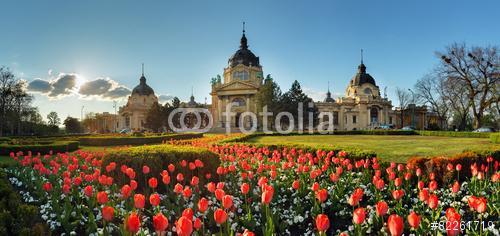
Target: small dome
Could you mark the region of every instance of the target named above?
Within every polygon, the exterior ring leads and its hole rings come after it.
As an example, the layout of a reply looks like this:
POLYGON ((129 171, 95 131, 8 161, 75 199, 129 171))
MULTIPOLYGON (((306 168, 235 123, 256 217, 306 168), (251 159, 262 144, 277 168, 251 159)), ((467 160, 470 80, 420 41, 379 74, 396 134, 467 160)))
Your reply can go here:
POLYGON ((259 66, 260 68, 259 58, 248 49, 247 39, 244 32, 240 41, 240 49, 233 54, 228 61, 228 63, 230 67, 234 67, 238 65, 239 64, 243 64, 246 66, 259 66))
POLYGON ((369 83, 375 86, 376 86, 375 80, 374 79, 370 74, 366 73, 366 67, 362 62, 358 67, 358 73, 353 77, 351 81, 351 85, 359 86, 365 83, 369 83))
POLYGON ((147 96, 153 94, 154 94, 154 90, 149 86, 146 83, 146 79, 144 75, 142 75, 140 79, 140 84, 135 87, 132 91, 132 95, 136 94, 141 95, 147 96))
POLYGON ((330 103, 334 103, 336 101, 331 97, 331 93, 328 89, 327 96, 324 100, 324 102, 330 103))

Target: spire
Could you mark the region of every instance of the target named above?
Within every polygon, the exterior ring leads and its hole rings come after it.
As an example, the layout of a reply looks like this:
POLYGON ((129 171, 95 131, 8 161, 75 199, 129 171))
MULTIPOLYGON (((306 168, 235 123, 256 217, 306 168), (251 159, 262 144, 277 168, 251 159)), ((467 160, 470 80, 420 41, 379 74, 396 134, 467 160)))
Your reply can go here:
POLYGON ((140 78, 140 82, 141 84, 145 84, 146 83, 146 79, 144 75, 144 63, 142 63, 142 76, 140 78))
POLYGON ((330 84, 328 80, 328 86, 327 95, 327 99, 330 98, 331 98, 331 93, 329 89, 330 84))
POLYGON ((240 41, 240 49, 248 49, 247 39, 245 35, 245 23, 243 20, 243 24, 242 37, 240 41))
POLYGON ((366 67, 363 62, 363 49, 361 49, 361 63, 358 67, 358 73, 362 73, 362 74, 366 73, 366 67))

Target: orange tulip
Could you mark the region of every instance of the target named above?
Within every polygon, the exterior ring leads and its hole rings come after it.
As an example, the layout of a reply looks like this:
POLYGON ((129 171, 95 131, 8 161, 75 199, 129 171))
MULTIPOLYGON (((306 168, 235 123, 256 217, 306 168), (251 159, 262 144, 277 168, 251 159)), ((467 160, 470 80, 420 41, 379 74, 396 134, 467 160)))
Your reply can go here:
POLYGON ((221 225, 222 223, 226 222, 227 218, 227 213, 223 210, 219 208, 220 209, 217 209, 214 213, 214 220, 215 220, 217 224, 221 225))
POLYGON ((330 225, 329 219, 327 215, 323 214, 318 214, 316 218, 316 227, 318 231, 322 232, 327 231, 330 225))
POLYGON ((354 210, 353 215, 353 222, 356 224, 362 224, 364 221, 366 217, 366 212, 364 208, 361 207, 354 210))
POLYGON ((169 223, 167 218, 161 213, 159 213, 154 216, 153 217, 153 225, 155 229, 156 232, 162 232, 166 230, 168 226, 169 223))
POLYGON ((387 224, 390 232, 391 236, 398 236, 402 235, 404 229, 404 225, 403 218, 395 214, 389 216, 387 224))
POLYGON ((410 226, 415 229, 416 228, 418 228, 420 221, 420 216, 413 211, 408 215, 407 219, 410 226))

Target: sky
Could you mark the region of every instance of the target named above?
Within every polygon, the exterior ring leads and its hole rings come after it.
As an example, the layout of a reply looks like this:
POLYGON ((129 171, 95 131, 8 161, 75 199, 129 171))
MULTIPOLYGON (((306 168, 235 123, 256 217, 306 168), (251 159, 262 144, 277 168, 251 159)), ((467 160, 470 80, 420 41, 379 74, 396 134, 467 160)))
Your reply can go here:
POLYGON ((67 116, 80 117, 82 112, 114 112, 113 101, 123 106, 130 92, 139 82, 141 74, 141 62, 145 64, 147 82, 163 102, 177 95, 182 101, 188 101, 192 87, 196 101, 210 103, 210 78, 223 73, 228 59, 238 48, 241 36, 242 22, 246 21, 246 33, 250 49, 259 57, 265 75, 270 74, 286 92, 294 80, 298 80, 305 92, 315 100, 323 100, 329 83, 334 97, 343 95, 349 81, 355 73, 360 62, 360 49, 364 49, 364 63, 382 91, 386 86, 389 98, 396 104, 395 91, 397 87, 410 88, 439 62, 434 53, 455 42, 478 46, 499 45, 498 12, 500 1, 431 0, 411 1, 378 1, 260 0, 248 1, 230 0, 139 1, 18 1, 2 1, 0 48, 0 66, 9 67, 18 77, 28 81, 28 90, 35 95, 34 105, 38 107, 43 117, 55 110, 63 119, 67 116))

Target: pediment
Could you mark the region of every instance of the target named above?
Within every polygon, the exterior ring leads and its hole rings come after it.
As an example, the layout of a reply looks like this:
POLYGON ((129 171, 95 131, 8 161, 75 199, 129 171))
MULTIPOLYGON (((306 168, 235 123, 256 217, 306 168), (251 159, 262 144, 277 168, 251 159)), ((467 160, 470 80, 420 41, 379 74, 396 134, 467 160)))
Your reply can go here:
POLYGON ((232 81, 232 82, 225 84, 218 88, 217 91, 236 90, 245 90, 254 89, 258 89, 258 87, 252 83, 240 81, 232 81))

